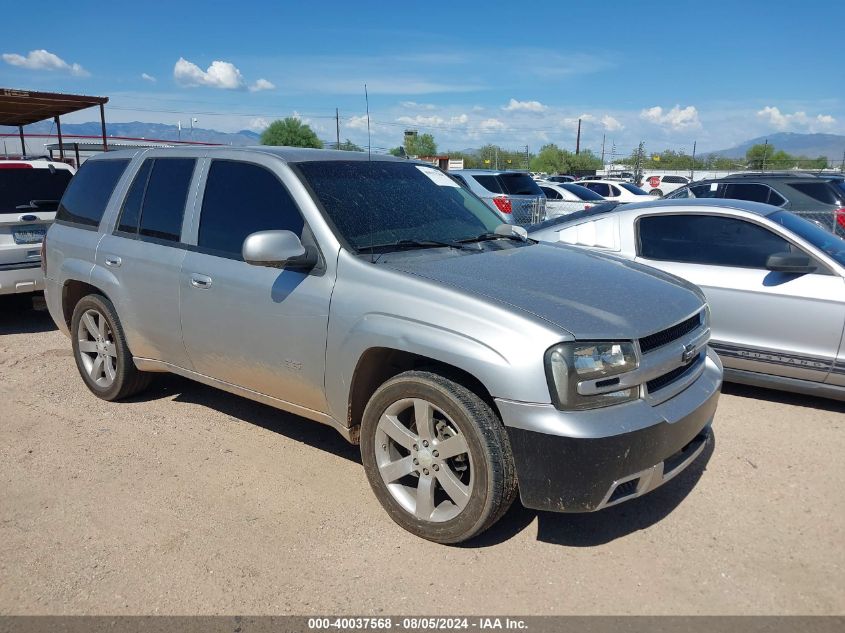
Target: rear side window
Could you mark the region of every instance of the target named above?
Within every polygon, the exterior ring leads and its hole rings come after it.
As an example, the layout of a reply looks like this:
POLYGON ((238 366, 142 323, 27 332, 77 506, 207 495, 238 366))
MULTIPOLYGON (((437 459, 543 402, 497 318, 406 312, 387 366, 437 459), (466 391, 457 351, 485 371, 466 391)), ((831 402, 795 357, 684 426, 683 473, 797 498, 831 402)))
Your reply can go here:
POLYGON ((590 200, 599 201, 603 200, 602 196, 586 187, 571 183, 564 183, 559 186, 575 195, 582 200, 590 200))
POLYGON ((792 182, 789 186, 819 202, 827 204, 838 204, 840 197, 845 197, 845 192, 841 192, 837 197, 836 190, 828 182, 792 182))
POLYGON ((137 232, 144 196, 152 165, 154 160, 145 160, 135 177, 129 190, 123 205, 118 226, 118 231, 135 234, 137 232))
POLYGON ((604 183, 599 183, 589 182, 584 184, 585 187, 604 197, 610 196, 610 187, 604 183))
POLYGON ((766 186, 758 184, 746 183, 728 183, 725 188, 724 198, 751 201, 765 203, 768 201, 770 188, 766 186))
POLYGON ((72 179, 63 197, 56 215, 56 220, 91 226, 98 226, 102 218, 109 199, 118 181, 129 163, 128 159, 87 160, 82 166, 79 171, 72 179))
POLYGON ((716 183, 711 183, 696 186, 692 186, 688 189, 692 192, 693 197, 698 198, 715 198, 719 197, 719 190, 724 188, 723 184, 721 187, 716 183))
POLYGON ((474 175, 473 178, 484 188, 491 192, 499 194, 504 193, 500 183, 495 175, 474 175))
POLYGON ((174 242, 180 241, 181 230, 188 193, 195 165, 195 159, 177 158, 155 158, 152 165, 144 196, 138 233, 143 236, 174 242))
POLYGON ((296 204, 285 187, 272 172, 258 165, 233 161, 215 160, 210 165, 201 213, 198 240, 198 246, 220 254, 241 259, 244 239, 253 232, 268 230, 289 230, 302 237, 304 221, 296 204))
POLYGON ((505 173, 496 175, 474 175, 473 178, 487 190, 498 194, 543 196, 542 192, 537 184, 528 174, 518 173, 505 173))
POLYGON ((12 165, 0 170, 0 213, 18 213, 22 211, 16 208, 21 205, 28 205, 33 201, 39 201, 38 209, 55 211, 60 200, 71 179, 71 171, 64 169, 50 169, 34 168, 28 164, 22 164, 19 168, 12 165))
POLYGON ((540 187, 541 190, 545 195, 547 199, 558 200, 562 198, 561 194, 555 190, 547 187, 540 187))
POLYGON ((790 252, 791 247, 788 242, 765 228, 747 221, 728 217, 698 215, 661 215, 641 218, 638 223, 640 256, 648 259, 720 266, 751 268, 765 268, 767 258, 774 253, 790 252))

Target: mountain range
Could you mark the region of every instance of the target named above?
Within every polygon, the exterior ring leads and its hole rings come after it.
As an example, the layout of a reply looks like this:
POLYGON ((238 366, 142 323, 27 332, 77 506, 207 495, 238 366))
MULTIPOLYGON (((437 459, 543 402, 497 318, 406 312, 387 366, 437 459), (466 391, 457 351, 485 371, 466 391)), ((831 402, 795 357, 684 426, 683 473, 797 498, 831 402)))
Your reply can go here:
MULTIPOLYGON (((111 137, 123 137, 174 141, 178 140, 238 146, 257 145, 260 141, 260 134, 250 130, 243 130, 233 133, 220 132, 212 129, 196 128, 192 131, 186 127, 182 128, 181 133, 176 125, 140 122, 130 122, 128 123, 107 123, 107 135, 111 137)), ((99 136, 101 132, 100 122, 62 124, 63 135, 99 136)), ((25 134, 55 134, 56 130, 51 121, 43 121, 24 128, 25 134)), ((17 134, 17 128, 0 126, 0 133, 17 134)))
POLYGON ((845 136, 841 135, 819 133, 807 134, 782 132, 748 140, 731 148, 708 153, 731 158, 745 157, 747 150, 754 145, 767 142, 777 150, 782 150, 791 155, 812 158, 823 156, 834 162, 842 161, 845 154, 845 136))

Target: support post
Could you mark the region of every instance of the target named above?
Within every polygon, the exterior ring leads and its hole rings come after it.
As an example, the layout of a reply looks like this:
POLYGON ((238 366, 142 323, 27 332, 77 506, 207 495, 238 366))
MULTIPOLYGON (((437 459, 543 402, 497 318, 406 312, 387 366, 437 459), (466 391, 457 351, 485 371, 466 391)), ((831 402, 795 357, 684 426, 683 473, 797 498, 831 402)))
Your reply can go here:
POLYGON ((60 120, 59 116, 54 117, 54 121, 56 125, 59 145, 59 156, 61 161, 64 161, 65 156, 64 153, 63 142, 63 138, 61 128, 60 120))
POLYGON ((575 153, 576 155, 580 154, 581 127, 581 120, 579 117, 578 122, 578 124, 576 142, 576 148, 575 153))
POLYGON ((80 164, 79 146, 78 142, 74 142, 75 160, 76 161, 75 168, 79 170, 80 164))
POLYGON ((104 105, 101 103, 99 106, 101 121, 101 131, 102 135, 103 151, 108 151, 106 132, 105 118, 104 109, 104 105))
POLYGON ((25 158, 26 156, 25 140, 24 135, 23 126, 19 124, 19 134, 21 146, 21 158, 25 158))

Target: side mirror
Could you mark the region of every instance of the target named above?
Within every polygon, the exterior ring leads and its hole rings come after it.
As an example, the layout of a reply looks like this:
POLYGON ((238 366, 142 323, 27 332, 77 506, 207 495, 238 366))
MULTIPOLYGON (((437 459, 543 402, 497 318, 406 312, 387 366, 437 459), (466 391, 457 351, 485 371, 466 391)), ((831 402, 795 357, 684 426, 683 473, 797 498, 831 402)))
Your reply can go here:
POLYGON ((252 265, 279 268, 290 268, 309 269, 314 267, 318 260, 316 249, 304 246, 299 239, 293 232, 286 230, 269 230, 249 234, 243 243, 242 254, 243 260, 252 265))
POLYGON ((766 268, 771 271, 792 274, 803 274, 815 272, 817 267, 813 265, 810 258, 804 254, 784 252, 782 253, 774 253, 767 258, 766 264, 766 268))

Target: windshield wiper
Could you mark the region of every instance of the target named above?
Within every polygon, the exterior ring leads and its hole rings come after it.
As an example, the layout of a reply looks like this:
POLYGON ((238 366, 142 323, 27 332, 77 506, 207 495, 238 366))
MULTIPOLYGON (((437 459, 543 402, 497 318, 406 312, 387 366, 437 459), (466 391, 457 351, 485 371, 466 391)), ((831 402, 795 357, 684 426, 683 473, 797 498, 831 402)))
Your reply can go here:
POLYGON ((466 250, 466 248, 461 242, 454 242, 430 240, 419 240, 403 239, 395 242, 372 245, 357 246, 359 252, 374 252, 381 251, 385 252, 392 251, 416 249, 435 248, 446 247, 461 250, 466 250))
POLYGON ((465 244, 504 239, 516 241, 523 243, 529 242, 529 239, 521 237, 515 234, 505 234, 486 232, 474 237, 458 240, 459 244, 465 244))

